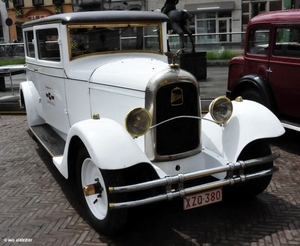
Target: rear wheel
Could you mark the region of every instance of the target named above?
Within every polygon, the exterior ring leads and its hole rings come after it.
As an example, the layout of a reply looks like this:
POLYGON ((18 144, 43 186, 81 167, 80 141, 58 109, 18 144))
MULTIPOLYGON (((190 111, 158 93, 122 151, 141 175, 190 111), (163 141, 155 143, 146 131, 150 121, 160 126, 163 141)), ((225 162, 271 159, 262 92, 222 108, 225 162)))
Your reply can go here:
MULTIPOLYGON (((239 183, 233 186, 226 187, 225 190, 229 191, 232 196, 240 198, 252 198, 258 195, 264 191, 268 186, 271 180, 272 175, 246 181, 242 183, 239 183)), ((257 158, 267 156, 271 154, 271 150, 266 140, 257 140, 252 142, 245 147, 239 156, 237 160, 245 160, 257 158)), ((273 161, 267 163, 259 165, 246 168, 244 171, 245 174, 250 174, 267 169, 273 168, 273 161)))
POLYGON ((113 210, 109 209, 109 203, 118 201, 113 194, 108 194, 108 186, 122 185, 120 182, 120 178, 115 171, 114 174, 100 170, 90 157, 86 149, 82 148, 79 152, 77 157, 76 164, 77 187, 78 189, 79 197, 84 209, 84 214, 87 219, 95 229, 103 233, 108 234, 112 234, 116 233, 122 229, 127 219, 127 209, 113 210), (84 194, 83 187, 87 186, 95 184, 96 190, 95 194, 89 195, 84 194))
POLYGON ((254 101, 261 104, 265 106, 267 106, 267 104, 265 100, 263 98, 261 94, 261 93, 256 90, 252 88, 249 88, 249 89, 242 91, 240 94, 243 99, 246 99, 254 101))

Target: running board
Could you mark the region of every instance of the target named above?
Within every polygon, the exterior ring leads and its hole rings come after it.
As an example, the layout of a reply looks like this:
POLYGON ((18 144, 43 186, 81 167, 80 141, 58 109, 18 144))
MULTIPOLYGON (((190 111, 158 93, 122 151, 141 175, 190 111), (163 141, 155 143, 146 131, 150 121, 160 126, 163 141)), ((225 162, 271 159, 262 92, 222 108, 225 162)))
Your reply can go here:
POLYGON ((65 145, 65 141, 47 124, 42 124, 44 125, 31 126, 30 129, 34 135, 52 157, 56 156, 60 156, 63 155, 65 145))
POLYGON ((300 132, 300 125, 295 123, 284 120, 281 120, 281 123, 283 127, 289 129, 294 130, 300 132))

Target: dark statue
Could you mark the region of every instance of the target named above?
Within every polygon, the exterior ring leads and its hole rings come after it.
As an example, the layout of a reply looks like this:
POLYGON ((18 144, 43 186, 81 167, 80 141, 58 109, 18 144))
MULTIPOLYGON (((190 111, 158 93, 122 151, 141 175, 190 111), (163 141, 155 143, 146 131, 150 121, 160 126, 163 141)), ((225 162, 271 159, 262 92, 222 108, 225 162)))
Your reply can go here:
POLYGON ((176 8, 177 3, 178 5, 179 0, 166 0, 165 4, 164 5, 161 10, 161 12, 167 15, 168 15, 168 14, 171 10, 175 10, 176 8))
MULTIPOLYGON (((166 0, 165 4, 161 10, 161 12, 166 14, 169 17, 168 30, 172 30, 179 35, 181 43, 181 48, 183 51, 185 47, 184 42, 184 34, 188 34, 190 41, 192 45, 192 49, 191 52, 195 52, 195 45, 193 37, 191 32, 187 26, 186 25, 187 20, 191 21, 192 19, 192 14, 190 13, 186 10, 180 10, 176 9, 176 6, 179 1, 180 0, 166 0)), ((168 43, 168 51, 170 51, 169 42, 168 43)))

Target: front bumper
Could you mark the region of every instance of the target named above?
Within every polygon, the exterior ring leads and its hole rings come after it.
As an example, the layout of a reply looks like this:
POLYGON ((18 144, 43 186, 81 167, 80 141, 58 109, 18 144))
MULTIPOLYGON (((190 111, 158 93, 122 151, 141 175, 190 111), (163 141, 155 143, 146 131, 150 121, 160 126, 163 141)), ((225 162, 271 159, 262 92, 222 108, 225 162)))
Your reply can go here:
POLYGON ((244 161, 240 161, 220 167, 199 171, 185 174, 181 174, 174 176, 146 182, 131 185, 115 187, 109 187, 109 193, 122 193, 140 191, 158 187, 165 187, 165 193, 144 199, 117 203, 109 203, 109 209, 117 209, 134 207, 167 200, 172 200, 173 198, 182 197, 200 192, 209 190, 229 185, 232 185, 254 179, 270 175, 278 171, 278 167, 275 166, 267 169, 250 174, 244 174, 245 168, 253 166, 259 165, 273 161, 279 157, 279 154, 275 153, 268 156, 244 161), (184 188, 184 183, 187 181, 205 177, 222 172, 227 172, 226 178, 219 180, 187 188, 184 188), (174 189, 170 188, 175 184, 177 185, 178 189, 174 189))

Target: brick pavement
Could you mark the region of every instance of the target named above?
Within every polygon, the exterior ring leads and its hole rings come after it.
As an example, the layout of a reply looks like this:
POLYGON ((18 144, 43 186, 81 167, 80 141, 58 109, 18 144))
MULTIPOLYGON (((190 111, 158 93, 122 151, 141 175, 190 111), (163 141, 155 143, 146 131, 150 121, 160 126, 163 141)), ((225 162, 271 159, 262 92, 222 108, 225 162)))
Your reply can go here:
POLYGON ((282 156, 275 162, 281 169, 275 175, 267 191, 252 201, 228 201, 201 208, 183 212, 181 200, 157 204, 136 209, 131 214, 132 218, 123 234, 114 238, 105 237, 94 230, 80 217, 80 208, 77 204, 72 185, 65 181, 53 166, 50 158, 45 150, 36 142, 32 139, 28 130, 26 116, 22 115, 0 115, 0 241, 0 245, 15 245, 9 242, 4 242, 5 238, 10 240, 25 239, 32 241, 21 245, 108 245, 112 246, 121 245, 142 245, 190 246, 194 245, 209 246, 213 245, 224 246, 234 245, 253 246, 277 246, 300 245, 300 172, 299 168, 300 154, 299 141, 300 133, 289 132, 279 139, 272 142, 272 149, 278 151, 282 156))

